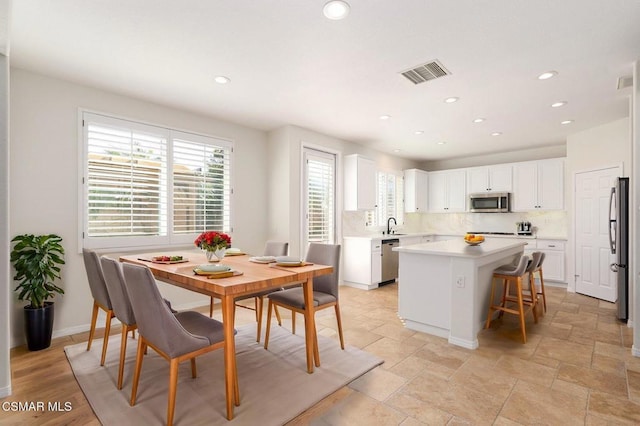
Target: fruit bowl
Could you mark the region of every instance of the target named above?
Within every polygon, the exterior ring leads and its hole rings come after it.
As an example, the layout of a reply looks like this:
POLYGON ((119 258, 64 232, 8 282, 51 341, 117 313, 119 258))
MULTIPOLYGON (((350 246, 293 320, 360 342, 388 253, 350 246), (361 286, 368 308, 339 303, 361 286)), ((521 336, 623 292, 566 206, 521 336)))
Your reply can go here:
POLYGON ((476 246, 481 244, 485 241, 472 241, 464 240, 465 242, 466 243, 471 246, 476 246))

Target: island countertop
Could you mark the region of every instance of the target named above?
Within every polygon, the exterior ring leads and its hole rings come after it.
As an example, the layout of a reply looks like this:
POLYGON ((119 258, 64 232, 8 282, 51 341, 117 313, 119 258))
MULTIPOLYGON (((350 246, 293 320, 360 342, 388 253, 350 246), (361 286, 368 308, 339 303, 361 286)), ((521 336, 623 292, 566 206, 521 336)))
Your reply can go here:
POLYGON ((512 241, 497 239, 487 239, 479 245, 473 246, 466 243, 461 239, 455 239, 418 244, 414 245, 397 247, 393 249, 394 251, 419 254, 423 254, 447 256, 473 258, 479 258, 488 256, 508 249, 527 245, 525 241, 512 241))

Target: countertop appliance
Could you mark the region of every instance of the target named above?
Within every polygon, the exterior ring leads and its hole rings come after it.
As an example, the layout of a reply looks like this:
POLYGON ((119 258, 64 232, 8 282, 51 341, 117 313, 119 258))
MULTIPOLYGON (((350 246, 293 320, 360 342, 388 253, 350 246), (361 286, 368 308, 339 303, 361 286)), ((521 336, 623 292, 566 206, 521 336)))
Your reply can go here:
POLYGON ((382 245, 381 253, 382 257, 381 262, 381 280, 380 285, 389 284, 387 283, 395 282, 398 276, 399 253, 392 250, 395 247, 399 247, 399 239, 396 238, 392 239, 384 239, 381 241, 382 245))
POLYGON ((469 195, 469 211, 478 213, 479 212, 496 213, 501 212, 510 212, 510 193, 504 192, 488 192, 486 193, 474 193, 469 195))
POLYGON ((531 222, 525 221, 523 222, 517 222, 516 224, 517 234, 520 235, 532 235, 532 232, 533 228, 531 222))
POLYGON ((611 253, 615 256, 615 262, 611 264, 610 269, 617 274, 617 290, 618 296, 617 301, 617 318, 625 322, 628 318, 629 274, 628 267, 629 255, 628 251, 629 247, 629 177, 619 177, 611 191, 609 209, 609 236, 611 253))

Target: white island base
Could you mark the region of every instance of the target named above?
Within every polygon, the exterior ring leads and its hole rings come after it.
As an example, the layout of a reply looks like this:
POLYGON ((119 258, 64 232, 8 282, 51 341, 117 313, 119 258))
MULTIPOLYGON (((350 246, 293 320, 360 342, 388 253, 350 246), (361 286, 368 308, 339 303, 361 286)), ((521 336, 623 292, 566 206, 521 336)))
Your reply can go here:
POLYGON ((399 253, 398 305, 398 314, 404 321, 407 328, 446 338, 450 343, 470 349, 476 349, 478 345, 477 333, 483 328, 488 310, 493 270, 500 266, 512 263, 523 254, 525 243, 504 241, 498 239, 488 240, 477 246, 470 246, 461 239, 456 239, 395 248, 399 253))

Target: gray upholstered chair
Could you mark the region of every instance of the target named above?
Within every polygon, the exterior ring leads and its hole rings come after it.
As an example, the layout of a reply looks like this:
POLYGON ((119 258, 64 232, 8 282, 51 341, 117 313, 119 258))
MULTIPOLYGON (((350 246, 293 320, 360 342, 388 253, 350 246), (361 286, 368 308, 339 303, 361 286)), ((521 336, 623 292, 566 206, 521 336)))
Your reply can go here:
MULTIPOLYGON (((225 347, 223 323, 194 311, 179 312, 174 315, 161 296, 152 273, 147 267, 124 263, 123 268, 126 288, 137 323, 139 337, 130 405, 135 405, 139 381, 145 349, 149 346, 170 362, 167 422, 170 426, 173 421, 177 386, 178 366, 181 361, 190 360, 193 379, 197 376, 195 357, 225 347)), ((239 392, 236 372, 234 387, 235 405, 239 405, 239 392)))
POLYGON ((127 340, 127 335, 129 331, 133 331, 137 328, 136 321, 126 289, 121 265, 119 261, 103 256, 100 259, 105 280, 109 295, 111 299, 113 310, 115 315, 122 325, 120 355, 117 386, 118 389, 122 389, 124 365, 126 352, 127 340))
POLYGON ((111 320, 114 316, 111 300, 109 296, 98 254, 94 251, 89 249, 83 249, 83 257, 88 280, 93 299, 94 299, 91 323, 87 349, 89 352, 94 336, 99 308, 106 312, 106 320, 101 360, 100 365, 104 365, 105 361, 110 331, 111 320))
MULTIPOLYGON (((344 349, 344 342, 339 305, 339 273, 341 246, 315 243, 310 243, 305 259, 309 262, 333 266, 333 273, 313 278, 313 292, 314 304, 316 311, 334 306, 341 348, 344 349)), ((266 332, 264 348, 268 350, 268 345, 272 310, 275 306, 292 310, 292 332, 295 333, 295 313, 304 314, 305 308, 303 287, 296 287, 274 292, 268 295, 269 302, 268 307, 266 332)), ((319 365, 318 349, 316 339, 316 365, 319 365)))
MULTIPOLYGON (((236 306, 255 310, 257 326, 257 334, 256 341, 260 342, 262 324, 264 297, 273 292, 274 291, 278 291, 280 289, 270 289, 270 290, 243 296, 237 299, 236 302, 252 298, 254 299, 254 307, 252 308, 248 306, 239 304, 236 303, 236 306)), ((264 256, 284 256, 288 255, 288 242, 271 241, 267 241, 263 253, 264 256)), ((214 299, 212 296, 210 303, 210 317, 213 315, 213 309, 214 299)), ((279 326, 282 323, 280 315, 276 308, 275 311, 279 326)))

